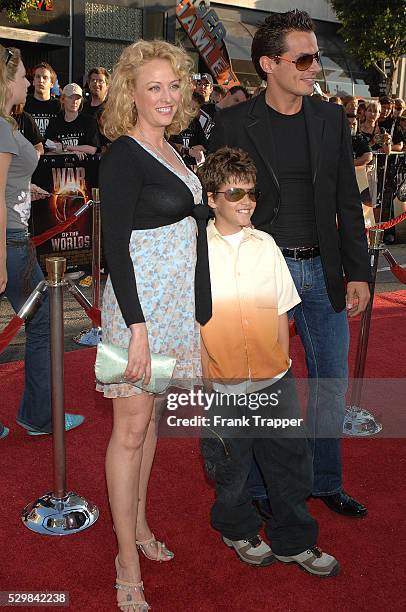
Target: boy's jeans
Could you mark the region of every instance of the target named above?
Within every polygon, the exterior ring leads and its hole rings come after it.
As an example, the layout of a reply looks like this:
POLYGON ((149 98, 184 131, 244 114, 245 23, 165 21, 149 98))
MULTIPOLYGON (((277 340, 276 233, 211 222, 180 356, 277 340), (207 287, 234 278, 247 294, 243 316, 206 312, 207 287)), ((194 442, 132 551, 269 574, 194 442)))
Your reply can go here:
MULTIPOLYGON (((291 310, 288 317, 295 319, 296 327, 305 351, 309 382, 309 397, 307 421, 313 453, 313 463, 314 481, 312 494, 316 496, 331 495, 340 491, 342 487, 341 441, 345 404, 345 395, 348 383, 348 361, 349 333, 347 315, 345 310, 339 313, 335 312, 330 302, 326 289, 320 257, 306 260, 297 260, 285 258, 302 302, 291 310), (322 437, 327 430, 329 437, 322 437)), ((262 477, 258 469, 254 465, 248 484, 252 496, 258 498, 266 498, 267 496, 262 477)))
MULTIPOLYGON (((51 408, 50 351, 50 331, 48 294, 45 293, 41 304, 25 324, 26 337, 25 356, 25 386, 17 417, 17 421, 27 428, 47 432, 52 431, 51 408)), ((7 229, 7 268, 8 280, 5 293, 15 312, 18 312, 31 292, 44 277, 34 254, 34 259, 28 287, 24 288, 24 273, 27 267, 30 257, 29 236, 24 230, 13 230, 7 229)))
POLYGON ((202 451, 208 473, 216 481, 216 499, 211 511, 211 525, 224 536, 232 540, 250 539, 259 533, 262 523, 252 503, 252 498, 246 487, 247 478, 251 468, 254 455, 261 468, 267 487, 272 508, 272 517, 267 523, 266 532, 272 543, 272 549, 276 554, 288 556, 298 554, 316 544, 318 532, 317 522, 307 513, 306 500, 312 489, 312 476, 311 455, 304 428, 291 426, 284 429, 273 429, 267 426, 259 427, 254 425, 253 414, 269 418, 284 418, 299 419, 299 409, 293 376, 288 372, 280 381, 256 394, 249 394, 247 398, 262 394, 274 394, 280 390, 278 406, 260 407, 254 411, 237 400, 226 413, 224 402, 216 401, 216 407, 211 409, 211 415, 216 414, 224 416, 246 417, 252 425, 240 428, 215 426, 202 430, 202 451))

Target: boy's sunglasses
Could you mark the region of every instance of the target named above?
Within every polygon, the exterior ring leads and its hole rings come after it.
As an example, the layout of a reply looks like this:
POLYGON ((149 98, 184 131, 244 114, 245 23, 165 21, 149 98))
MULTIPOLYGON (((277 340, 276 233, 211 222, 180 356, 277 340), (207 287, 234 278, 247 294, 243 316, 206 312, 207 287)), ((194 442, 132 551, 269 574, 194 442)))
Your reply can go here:
POLYGON ((7 67, 7 65, 14 54, 13 53, 10 49, 7 48, 5 49, 6 53, 5 64, 7 67))
POLYGON ((239 201, 243 199, 246 194, 253 203, 259 198, 260 192, 254 189, 247 190, 242 188, 231 188, 225 191, 218 191, 213 193, 218 194, 224 194, 225 199, 229 202, 233 202, 234 203, 239 201))
POLYGON ((308 69, 312 64, 314 60, 320 65, 320 55, 321 57, 320 51, 313 54, 307 54, 300 57, 296 60, 292 60, 278 56, 274 56, 273 59, 283 60, 284 61, 295 64, 297 70, 304 71, 308 69))

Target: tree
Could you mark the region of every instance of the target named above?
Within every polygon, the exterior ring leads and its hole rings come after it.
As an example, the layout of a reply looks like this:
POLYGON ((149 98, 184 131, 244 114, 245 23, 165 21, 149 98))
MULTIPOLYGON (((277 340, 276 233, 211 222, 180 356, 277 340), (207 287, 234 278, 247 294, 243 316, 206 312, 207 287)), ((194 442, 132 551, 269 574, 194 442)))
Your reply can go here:
POLYGON ((366 67, 374 67, 384 79, 387 94, 391 95, 394 74, 400 58, 406 51, 406 5, 405 0, 329 0, 342 25, 339 31, 343 37, 353 55, 366 67), (389 61, 389 70, 386 66, 389 61))
POLYGON ((29 8, 34 8, 38 5, 36 0, 0 0, 0 11, 6 11, 8 17, 12 20, 18 23, 28 23, 28 16, 27 12, 29 8))

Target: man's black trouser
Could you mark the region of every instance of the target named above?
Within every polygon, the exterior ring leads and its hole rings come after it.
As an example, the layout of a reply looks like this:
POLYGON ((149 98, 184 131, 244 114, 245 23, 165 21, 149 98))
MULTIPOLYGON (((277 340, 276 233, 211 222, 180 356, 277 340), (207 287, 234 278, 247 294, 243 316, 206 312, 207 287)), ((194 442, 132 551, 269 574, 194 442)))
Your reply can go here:
POLYGON ((261 520, 252 503, 252 498, 245 487, 254 455, 264 478, 272 511, 272 517, 266 525, 266 533, 271 541, 272 550, 278 555, 290 556, 301 553, 317 543, 318 526, 307 510, 306 501, 312 490, 312 460, 304 426, 293 426, 274 428, 268 423, 261 425, 259 419, 300 419, 300 413, 294 380, 289 371, 280 381, 256 394, 247 394, 245 403, 240 401, 242 396, 227 396, 227 408, 218 393, 210 412, 211 426, 203 431, 202 450, 208 474, 216 480, 216 499, 211 510, 211 525, 229 540, 247 540, 257 535, 261 527, 261 520), (237 428, 224 423, 213 424, 215 414, 231 418, 246 418, 244 426, 237 428), (277 393, 277 405, 263 406, 253 410, 252 406, 258 404, 255 399, 262 394, 272 395, 274 404, 277 393))

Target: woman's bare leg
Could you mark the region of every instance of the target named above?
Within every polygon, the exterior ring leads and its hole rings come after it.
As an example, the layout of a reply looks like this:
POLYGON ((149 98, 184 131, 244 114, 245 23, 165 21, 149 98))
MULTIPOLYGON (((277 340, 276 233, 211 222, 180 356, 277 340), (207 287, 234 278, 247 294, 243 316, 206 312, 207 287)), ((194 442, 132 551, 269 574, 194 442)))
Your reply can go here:
MULTIPOLYGON (((153 396, 143 393, 125 398, 118 398, 113 400, 114 419, 113 429, 106 455, 106 476, 111 510, 118 543, 118 557, 116 566, 118 578, 129 582, 139 582, 141 578, 138 555, 134 536, 137 520, 141 465, 144 445, 150 422, 153 409, 153 396)), ((119 601, 125 600, 127 593, 118 590, 117 597, 119 601)), ((142 601, 142 594, 132 592, 134 601, 142 601)))
MULTIPOLYGON (((152 466, 155 454, 157 439, 157 424, 156 415, 158 419, 160 410, 166 402, 166 398, 155 398, 155 405, 148 429, 144 444, 140 475, 138 512, 137 516, 136 537, 137 541, 142 541, 149 540, 152 536, 152 532, 148 524, 146 516, 147 490, 152 466)), ((148 552, 150 556, 155 557, 158 555, 158 546, 155 544, 149 545, 148 552)), ((173 555, 165 553, 165 549, 163 549, 162 560, 168 559, 172 559, 173 555)))

